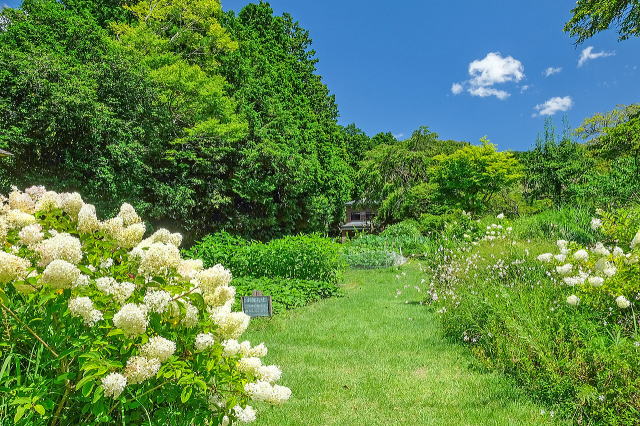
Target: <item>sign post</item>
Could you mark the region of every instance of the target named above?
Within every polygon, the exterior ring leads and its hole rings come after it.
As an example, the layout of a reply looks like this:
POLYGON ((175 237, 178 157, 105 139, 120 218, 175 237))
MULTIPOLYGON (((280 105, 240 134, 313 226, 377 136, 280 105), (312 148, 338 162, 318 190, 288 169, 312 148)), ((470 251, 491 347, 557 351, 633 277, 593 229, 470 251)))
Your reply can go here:
POLYGON ((271 296, 265 296, 259 291, 254 290, 251 296, 242 296, 242 311, 251 317, 272 317, 272 303, 271 296))

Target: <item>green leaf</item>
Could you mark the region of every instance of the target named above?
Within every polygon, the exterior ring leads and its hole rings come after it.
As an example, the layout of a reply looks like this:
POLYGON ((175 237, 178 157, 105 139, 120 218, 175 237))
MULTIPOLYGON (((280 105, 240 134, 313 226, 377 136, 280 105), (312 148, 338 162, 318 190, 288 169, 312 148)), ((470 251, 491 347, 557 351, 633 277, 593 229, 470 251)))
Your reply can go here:
POLYGON ((14 417, 14 423, 18 422, 24 415, 26 410, 25 406, 19 406, 16 411, 16 413, 14 417))
POLYGON ((45 409, 42 405, 38 404, 33 407, 33 408, 37 413, 41 415, 41 416, 45 414, 45 409))
POLYGON ((91 393, 94 387, 95 383, 93 382, 87 382, 82 388, 82 395, 85 397, 89 396, 91 393))
POLYGON ((192 387, 185 387, 181 393, 181 399, 182 403, 185 403, 190 399, 193 389, 192 387))

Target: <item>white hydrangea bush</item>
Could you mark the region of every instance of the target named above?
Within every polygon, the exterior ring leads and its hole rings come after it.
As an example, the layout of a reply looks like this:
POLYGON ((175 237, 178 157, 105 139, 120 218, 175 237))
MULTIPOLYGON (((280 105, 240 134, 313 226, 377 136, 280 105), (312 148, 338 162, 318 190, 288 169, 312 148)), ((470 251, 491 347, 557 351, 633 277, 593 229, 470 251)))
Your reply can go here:
MULTIPOLYGON (((579 305, 581 300, 586 298, 594 305, 603 305, 610 308, 616 306, 621 309, 626 309, 631 307, 640 300, 640 230, 628 244, 626 250, 618 246, 608 246, 600 242, 588 247, 584 247, 576 243, 563 240, 557 240, 557 252, 551 253, 544 253, 537 256, 537 260, 548 266, 549 274, 562 285, 572 288, 572 293, 567 298, 567 303, 574 306, 579 305)), ((594 218, 591 223, 592 228, 597 229, 601 226, 600 220, 594 218)))
POLYGON ((56 193, 39 186, 21 191, 14 188, 8 196, 0 198, 0 293, 3 317, 3 355, 26 359, 38 352, 42 367, 31 383, 26 382, 13 389, 7 404, 15 408, 15 422, 32 420, 62 424, 119 421, 136 424, 155 419, 160 424, 173 424, 171 418, 180 415, 179 424, 188 424, 192 420, 211 425, 253 421, 257 417, 253 402, 280 405, 289 399, 292 391, 276 383, 281 377, 280 367, 262 364, 268 349, 262 344, 254 346, 240 338, 249 325, 249 317, 241 312, 232 312, 235 295, 231 273, 220 265, 204 270, 202 260, 181 258, 180 248, 182 235, 161 229, 144 238, 147 228, 131 205, 123 204, 117 216, 100 221, 93 205, 86 204, 78 193, 56 193))

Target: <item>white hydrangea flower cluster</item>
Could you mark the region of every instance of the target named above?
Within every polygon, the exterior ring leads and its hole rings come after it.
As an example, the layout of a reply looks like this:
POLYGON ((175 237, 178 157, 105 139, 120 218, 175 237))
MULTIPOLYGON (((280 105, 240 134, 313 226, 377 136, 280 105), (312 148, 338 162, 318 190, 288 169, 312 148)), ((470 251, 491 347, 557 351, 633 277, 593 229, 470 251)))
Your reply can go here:
POLYGON ((197 351, 203 351, 213 346, 215 341, 214 336, 210 333, 201 333, 196 336, 195 343, 195 347, 197 351))
POLYGON ((159 336, 154 336, 140 348, 140 354, 145 357, 150 359, 154 358, 159 360, 162 363, 168 360, 176 351, 176 344, 172 341, 159 336))
POLYGON ((80 270, 73 264, 61 259, 56 259, 47 265, 41 277, 40 281, 44 284, 48 285, 55 289, 67 289, 73 287, 81 274, 80 270))
POLYGON ((102 292, 112 297, 120 303, 124 303, 132 295, 136 288, 135 284, 128 282, 117 282, 114 278, 110 277, 101 277, 96 280, 96 287, 102 292))
MULTIPOLYGON (((562 277, 562 282, 570 286, 588 285, 596 288, 605 286, 607 279, 615 276, 618 272, 618 266, 638 262, 638 253, 625 253, 623 249, 619 247, 608 248, 602 242, 598 242, 591 248, 576 248, 577 244, 562 240, 558 240, 556 244, 560 250, 560 254, 544 253, 537 256, 537 260, 544 263, 559 262, 554 267, 555 272, 562 277), (570 257, 576 264, 564 263, 570 257)), ((618 307, 625 310, 632 303, 623 295, 618 295, 615 300, 618 307)), ((580 299, 577 295, 573 294, 567 297, 567 304, 576 306, 580 303, 580 299)), ((601 221, 594 219, 595 229, 601 226, 601 221)), ((632 244, 632 251, 637 245, 632 244)))
POLYGON ((249 325, 250 317, 242 312, 228 312, 224 310, 219 311, 210 315, 213 322, 218 326, 217 333, 223 338, 232 339, 236 339, 242 335, 249 325))
POLYGON ((148 324, 148 319, 146 307, 143 305, 137 305, 133 303, 130 303, 123 306, 113 317, 113 323, 117 328, 122 329, 125 335, 131 337, 144 333, 146 331, 148 324))
POLYGON ((0 250, 0 284, 6 284, 12 281, 22 280, 27 277, 28 269, 32 265, 28 260, 0 250))
POLYGON ((143 356, 132 356, 127 362, 127 364, 124 370, 124 376, 129 384, 139 384, 155 376, 162 365, 157 358, 147 358, 143 356))
POLYGON ((121 394, 125 388, 127 384, 127 378, 121 374, 117 373, 110 373, 101 380, 101 383, 104 389, 104 395, 107 397, 118 398, 121 394))
MULTIPOLYGON (((178 248, 182 242, 181 234, 162 229, 143 240, 146 227, 133 207, 125 202, 116 217, 100 221, 95 206, 85 203, 79 193, 57 193, 36 185, 22 192, 14 188, 7 198, 0 196, 0 266, 0 284, 10 284, 21 293, 55 292, 57 297, 68 297, 67 307, 70 316, 81 319, 86 326, 119 329, 123 333, 109 333, 106 337, 114 342, 137 337, 147 333, 153 336, 140 346, 129 344, 125 367, 119 372, 110 372, 101 379, 105 397, 118 398, 127 386, 139 384, 156 376, 162 364, 178 354, 200 352, 199 358, 225 356, 237 380, 252 381, 246 391, 248 397, 279 405, 291 396, 290 389, 274 384, 283 376, 280 367, 273 365, 263 365, 261 358, 267 355, 267 347, 262 343, 252 347, 249 341, 236 341, 247 328, 250 318, 242 312, 232 312, 236 289, 230 285, 232 274, 220 264, 206 270, 200 259, 182 259, 178 248), (177 328, 191 336, 185 348, 183 339, 169 340, 169 333, 176 333, 177 328), (69 217, 58 230, 54 224, 59 212, 69 217), (198 303, 205 301, 206 315, 201 315, 198 303), (70 222, 80 238, 67 228, 70 222), (156 329, 158 321, 168 327, 156 329), (48 220, 39 220, 43 214, 48 220)), ((209 406, 229 424, 233 421, 250 422, 255 420, 257 412, 250 406, 236 406, 230 410, 224 398, 209 406)), ((217 397, 218 389, 209 389, 217 397)))
POLYGON ((77 317, 81 317, 84 321, 87 326, 94 326, 95 324, 103 319, 103 315, 101 311, 94 308, 94 305, 92 301, 89 297, 75 297, 77 298, 70 299, 68 303, 68 308, 72 315, 77 317))
POLYGON ((291 390, 285 386, 273 385, 266 381, 258 381, 254 383, 249 383, 245 385, 245 390, 252 400, 263 402, 273 405, 279 405, 287 401, 291 395, 291 390))
POLYGON ((18 234, 21 243, 28 247, 34 246, 44 239, 44 234, 42 231, 42 225, 36 223, 23 227, 18 234))
POLYGON ((147 306, 148 311, 157 313, 161 314, 165 312, 172 298, 171 294, 166 291, 162 290, 153 290, 149 289, 145 295, 143 300, 145 305, 147 306))
POLYGON ((44 240, 35 247, 36 252, 40 258, 39 266, 45 267, 53 261, 58 259, 66 261, 73 264, 77 264, 81 262, 83 255, 82 246, 79 239, 66 233, 59 233, 49 238, 44 240))

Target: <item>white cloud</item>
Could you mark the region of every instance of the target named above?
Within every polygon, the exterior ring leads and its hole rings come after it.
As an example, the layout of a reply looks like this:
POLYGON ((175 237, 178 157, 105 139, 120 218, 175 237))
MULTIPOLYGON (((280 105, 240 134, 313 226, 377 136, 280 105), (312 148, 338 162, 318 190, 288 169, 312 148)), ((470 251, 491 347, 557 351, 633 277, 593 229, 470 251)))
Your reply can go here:
POLYGON ((589 46, 582 50, 578 63, 578 67, 580 67, 586 63, 587 61, 603 57, 615 56, 615 52, 607 52, 603 51, 597 52, 593 52, 594 46, 589 46))
POLYGON ((536 105, 534 108, 539 112, 533 114, 534 118, 537 114, 542 115, 553 115, 558 112, 567 111, 573 106, 573 100, 569 95, 564 97, 553 97, 548 100, 542 104, 536 105))
POLYGON ((465 86, 467 86, 467 92, 473 96, 484 97, 495 96, 499 99, 503 100, 510 96, 508 91, 495 88, 494 85, 512 82, 519 82, 525 77, 523 64, 516 59, 510 56, 504 57, 498 52, 490 52, 484 58, 475 60, 470 63, 468 69, 470 79, 461 83, 453 83, 451 90, 453 94, 459 94, 463 91, 465 86))
POLYGON ((469 64, 469 74, 472 78, 469 82, 474 86, 486 87, 496 84, 513 81, 518 82, 524 78, 524 68, 521 62, 510 56, 506 57, 502 57, 500 53, 496 52, 489 52, 486 57, 481 60, 475 60, 469 64))
POLYGON ((524 85, 520 87, 520 93, 523 93, 529 89, 531 87, 528 85, 524 85))
POLYGON ((562 67, 548 67, 543 73, 544 76, 547 77, 551 76, 551 75, 559 73, 562 71, 562 67))
POLYGON ((496 96, 498 99, 503 100, 509 97, 510 95, 508 92, 489 87, 471 87, 467 90, 472 96, 485 97, 492 96, 496 96))
POLYGON ((399 140, 404 137, 404 133, 399 133, 397 134, 393 134, 393 137, 398 140, 399 140))

